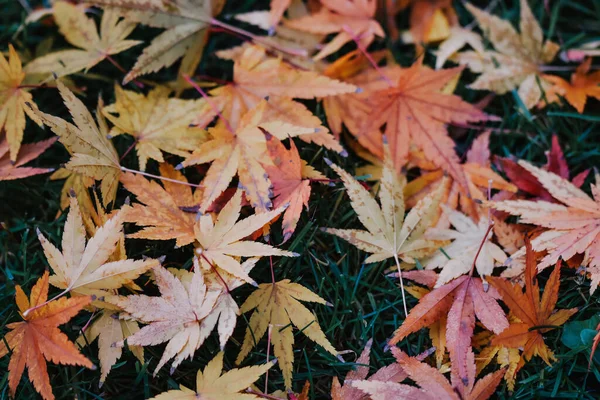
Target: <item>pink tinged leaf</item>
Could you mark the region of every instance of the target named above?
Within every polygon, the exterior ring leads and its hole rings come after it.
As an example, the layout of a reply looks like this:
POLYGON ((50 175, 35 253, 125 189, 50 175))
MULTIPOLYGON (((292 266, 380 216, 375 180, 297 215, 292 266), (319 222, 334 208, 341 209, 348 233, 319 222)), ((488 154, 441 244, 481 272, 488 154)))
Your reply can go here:
POLYGON ((456 291, 455 300, 448 314, 446 330, 447 347, 449 351, 453 369, 455 369, 457 374, 464 386, 469 386, 469 381, 467 363, 467 354, 471 344, 475 323, 475 315, 473 301, 469 288, 471 280, 469 279, 462 284, 456 291))
MULTIPOLYGON (((481 279, 472 279, 469 288, 470 294, 473 301, 474 309, 476 316, 484 325, 488 329, 497 334, 501 332, 509 326, 509 324, 504 312, 495 299, 490 293, 485 291, 481 279)), ((493 294, 497 294, 496 289, 493 294)))

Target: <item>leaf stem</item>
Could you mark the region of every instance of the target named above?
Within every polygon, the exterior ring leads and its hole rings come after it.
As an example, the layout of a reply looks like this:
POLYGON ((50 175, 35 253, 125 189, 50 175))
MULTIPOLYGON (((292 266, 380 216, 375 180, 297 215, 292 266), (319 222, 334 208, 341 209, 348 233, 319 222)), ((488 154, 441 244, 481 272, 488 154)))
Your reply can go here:
POLYGON ((132 149, 137 145, 138 141, 137 137, 132 144, 131 144, 120 158, 121 163, 123 160, 132 149))
MULTIPOLYGON (((116 60, 109 55, 105 54, 105 58, 114 66, 120 71, 125 74, 127 74, 128 73, 126 69, 121 66, 116 60)), ((142 89, 145 88, 143 84, 134 79, 131 82, 135 84, 138 88, 142 89)))
POLYGON ((195 90, 199 92, 215 113, 218 117, 225 125, 228 130, 235 135, 235 132, 229 122, 222 114, 203 89, 199 87, 197 83, 191 79, 189 75, 183 74, 182 76, 195 90))
POLYGON ((187 182, 182 181, 161 176, 141 171, 127 168, 121 165, 120 169, 124 172, 128 172, 136 174, 161 180, 192 187, 199 188, 203 187, 203 185, 199 184, 194 184, 187 182))
POLYGON ((405 315, 405 319, 408 315, 408 312, 406 302, 405 289, 404 289, 402 273, 400 263, 398 257, 396 253, 394 253, 394 259, 398 270, 398 274, 401 288, 403 304, 405 315))
POLYGON ((494 225, 493 221, 489 223, 485 233, 474 258, 471 269, 468 277, 472 277, 476 264, 476 262, 484 245, 487 240, 487 238, 494 225))
POLYGON ((392 82, 383 72, 372 57, 362 45, 359 38, 348 25, 343 25, 343 30, 350 35, 352 39, 356 44, 357 47, 375 69, 386 82, 390 86, 395 86, 392 82))
POLYGON ((228 294, 232 293, 231 292, 226 282, 217 269, 211 261, 202 253, 200 253, 200 255, 210 266, 220 280, 221 282, 224 286, 228 294))

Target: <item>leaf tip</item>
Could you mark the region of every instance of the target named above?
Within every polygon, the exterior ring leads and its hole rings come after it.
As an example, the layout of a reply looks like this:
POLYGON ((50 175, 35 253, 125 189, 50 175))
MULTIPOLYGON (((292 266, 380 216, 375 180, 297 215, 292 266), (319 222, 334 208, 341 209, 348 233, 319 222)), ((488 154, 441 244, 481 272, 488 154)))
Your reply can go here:
POLYGON ((183 163, 179 163, 176 167, 175 165, 175 170, 179 171, 180 170, 184 168, 183 163))
POLYGON ((323 158, 327 165, 330 166, 334 163, 326 157, 325 157, 323 158))

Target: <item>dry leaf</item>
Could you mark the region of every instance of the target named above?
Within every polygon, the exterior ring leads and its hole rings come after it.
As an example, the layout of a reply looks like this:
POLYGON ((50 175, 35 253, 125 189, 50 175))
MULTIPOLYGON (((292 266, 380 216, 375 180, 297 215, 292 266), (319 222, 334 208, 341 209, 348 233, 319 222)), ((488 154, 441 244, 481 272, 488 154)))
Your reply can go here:
POLYGON ((195 251, 195 256, 204 270, 213 270, 217 268, 242 279, 246 282, 256 286, 255 282, 244 270, 239 260, 240 257, 280 256, 295 257, 299 254, 282 250, 266 244, 244 239, 261 228, 284 211, 285 207, 266 212, 253 215, 238 221, 242 205, 242 190, 237 190, 235 194, 223 208, 215 219, 209 214, 201 215, 194 227, 196 236, 195 251))
POLYGON ((373 400, 410 399, 410 400, 427 399, 433 400, 438 399, 467 400, 486 400, 494 394, 505 370, 500 370, 489 374, 475 382, 475 365, 474 354, 469 346, 467 356, 469 379, 470 384, 463 386, 454 373, 451 377, 451 383, 436 369, 422 362, 416 358, 410 357, 397 348, 392 348, 392 352, 401 367, 405 372, 421 389, 406 385, 392 382, 368 381, 353 381, 352 385, 369 394, 373 400))
POLYGON ((37 106, 33 101, 32 96, 26 88, 20 88, 26 76, 22 69, 21 60, 11 44, 9 44, 9 52, 8 61, 1 52, 0 55, 0 131, 5 130, 10 153, 10 161, 16 162, 21 144, 26 123, 25 114, 40 126, 43 125, 38 116, 34 111, 37 111, 37 106))
POLYGON ((49 148, 57 139, 57 137, 52 138, 35 143, 22 145, 15 162, 11 162, 9 155, 9 149, 10 145, 6 139, 0 140, 0 181, 20 179, 31 176, 54 171, 52 168, 45 168, 23 167, 23 165, 35 159, 49 148))
POLYGON ((535 355, 540 356, 549 366, 556 358, 550 348, 545 344, 543 334, 551 330, 555 327, 563 325, 577 310, 577 308, 555 310, 559 291, 561 262, 557 263, 543 291, 542 299, 536 277, 538 267, 533 250, 530 243, 526 241, 527 251, 527 256, 525 275, 525 293, 521 287, 511 283, 503 278, 493 277, 489 278, 491 285, 496 288, 501 295, 503 301, 520 322, 513 323, 507 328, 492 339, 491 344, 523 349, 523 357, 519 363, 518 370, 535 355))
POLYGON ((490 50, 483 52, 469 51, 456 54, 452 59, 460 64, 467 65, 473 72, 481 74, 470 88, 488 90, 501 94, 517 89, 520 98, 527 108, 533 108, 539 101, 543 92, 538 79, 542 79, 540 66, 553 60, 560 46, 549 40, 544 41, 542 30, 531 11, 527 0, 520 0, 520 34, 516 31, 510 23, 475 7, 470 4, 466 5, 467 9, 473 14, 485 35, 494 46, 495 50, 490 50))
POLYGON ((110 295, 111 291, 131 282, 146 271, 159 265, 159 261, 154 259, 138 260, 127 259, 114 261, 109 261, 123 235, 123 214, 122 210, 103 224, 86 244, 86 235, 82 217, 77 200, 73 196, 70 203, 70 208, 65 225, 62 240, 62 252, 49 242, 42 233, 38 231, 38 237, 41 243, 48 262, 54 274, 50 278, 50 283, 54 286, 77 295, 94 295, 99 298, 110 295))
POLYGON ((285 386, 289 390, 292 382, 293 350, 294 338, 292 324, 305 335, 333 355, 338 355, 336 351, 327 339, 315 317, 300 301, 328 304, 325 300, 299 284, 291 282, 287 279, 277 282, 261 284, 246 300, 240 309, 242 314, 255 309, 251 317, 242 346, 236 360, 236 364, 241 363, 255 345, 257 340, 263 337, 269 326, 272 326, 271 339, 275 356, 283 373, 285 386))
POLYGON ((223 352, 219 352, 206 366, 203 371, 198 370, 196 381, 196 392, 180 384, 180 390, 170 390, 152 398, 151 400, 195 400, 199 399, 208 400, 222 400, 220 399, 233 400, 258 399, 261 397, 248 393, 241 393, 246 389, 275 364, 273 361, 260 365, 251 366, 239 369, 235 369, 222 373, 223 367, 223 352))
POLYGON ((467 45, 471 46, 475 51, 477 53, 484 53, 484 46, 483 41, 480 35, 470 30, 455 25, 454 27, 450 28, 448 37, 439 45, 438 49, 435 53, 436 57, 435 69, 441 69, 448 59, 462 48, 467 45))
MULTIPOLYGON (((586 264, 592 269, 600 267, 600 189, 597 184, 592 184, 590 188, 595 198, 590 198, 587 194, 567 180, 555 174, 536 167, 521 159, 518 164, 533 175, 554 198, 564 204, 557 204, 544 201, 510 200, 489 203, 495 209, 507 212, 521 217, 520 223, 537 225, 549 229, 532 240, 533 251, 549 251, 537 267, 542 270, 554 264, 561 258, 566 261, 578 254, 585 254, 586 264)), ((592 284, 590 289, 592 293, 596 288, 597 284, 592 284)))
POLYGON ((576 71, 572 74, 569 82, 557 76, 547 75, 543 77, 553 85, 546 92, 546 99, 540 104, 550 103, 559 101, 558 96, 564 97, 580 114, 583 113, 588 97, 592 97, 600 100, 600 71, 589 73, 592 59, 589 58, 577 67, 576 71))
POLYGON ((64 144, 71 155, 71 160, 64 166, 73 172, 80 173, 90 178, 101 181, 101 192, 104 205, 110 204, 115 198, 118 185, 118 179, 121 172, 118 155, 113 145, 107 137, 108 129, 103 118, 98 118, 96 123, 84 104, 61 82, 57 80, 57 85, 64 102, 71 114, 75 125, 57 117, 34 110, 44 124, 50 127, 52 131, 60 137, 60 142, 64 144))
MULTIPOLYGON (((161 358, 154 372, 154 376, 166 362, 175 357, 171 367, 171 374, 184 359, 191 358, 196 350, 200 347, 211 332, 213 326, 206 327, 204 321, 212 310, 219 295, 217 291, 207 290, 201 270, 196 271, 190 281, 184 283, 163 267, 159 266, 153 269, 156 283, 161 293, 161 297, 152 297, 144 295, 132 295, 125 297, 114 297, 106 300, 121 308, 133 318, 147 325, 126 339, 129 345, 147 346, 168 342, 161 358)), ((113 345, 123 347, 125 341, 122 340, 113 345)))
POLYGON ((499 246, 492 242, 493 234, 488 228, 489 222, 482 218, 477 224, 467 216, 442 204, 442 209, 455 229, 430 228, 425 235, 428 239, 439 240, 453 240, 453 242, 434 254, 425 264, 426 269, 442 268, 435 287, 439 287, 453 279, 470 272, 474 259, 477 271, 480 277, 490 276, 494 268, 503 264, 507 256, 499 246))
POLYGON ((24 321, 6 324, 10 330, 0 342, 0 358, 11 352, 11 357, 8 369, 8 383, 10 396, 14 398, 17 386, 26 367, 31 381, 44 400, 54 400, 50 381, 47 371, 46 361, 66 365, 78 365, 90 368, 95 368, 93 364, 79 352, 72 342, 57 327, 66 323, 77 314, 80 310, 91 302, 91 296, 81 296, 68 299, 64 297, 46 303, 49 285, 49 273, 47 270, 32 289, 29 300, 19 285, 16 286, 16 303, 24 321), (24 317, 25 312, 35 307, 40 307, 33 310, 24 317))
POLYGON ((115 92, 116 102, 103 108, 102 113, 114 126, 109 133, 111 137, 123 134, 131 135, 135 140, 135 146, 139 160, 140 170, 145 171, 148 159, 153 159, 161 163, 164 162, 162 151, 184 157, 188 156, 207 139, 206 134, 203 130, 190 126, 195 116, 202 108, 202 102, 195 100, 182 100, 168 97, 170 90, 164 87, 156 87, 145 96, 136 92, 124 90, 115 84, 115 92))
POLYGON ((321 0, 322 6, 319 11, 308 16, 285 21, 285 26, 315 34, 329 35, 330 34, 338 34, 314 56, 314 60, 320 60, 337 51, 345 44, 357 38, 361 47, 366 48, 371 44, 376 37, 385 38, 385 31, 374 18, 377 6, 377 0, 321 0))
MULTIPOLYGON (((124 220, 144 227, 139 231, 128 235, 129 238, 157 240, 163 240, 176 239, 176 247, 182 247, 195 241, 194 227, 195 221, 195 215, 181 209, 196 206, 196 195, 189 186, 163 180, 163 188, 156 182, 146 180, 143 176, 124 172, 120 179, 126 189, 136 196, 137 200, 144 204, 136 203, 130 206, 125 213, 124 220)), ((161 176, 187 183, 187 179, 167 162, 159 165, 161 176)))
POLYGON ((125 39, 134 29, 136 24, 127 20, 121 20, 118 14, 112 10, 106 10, 102 17, 99 35, 94 20, 86 16, 84 8, 65 1, 57 1, 53 7, 53 15, 60 32, 68 42, 81 50, 64 50, 48 54, 35 59, 26 65, 25 71, 30 74, 45 74, 60 77, 85 70, 85 72, 105 59, 128 49, 142 42, 125 39))

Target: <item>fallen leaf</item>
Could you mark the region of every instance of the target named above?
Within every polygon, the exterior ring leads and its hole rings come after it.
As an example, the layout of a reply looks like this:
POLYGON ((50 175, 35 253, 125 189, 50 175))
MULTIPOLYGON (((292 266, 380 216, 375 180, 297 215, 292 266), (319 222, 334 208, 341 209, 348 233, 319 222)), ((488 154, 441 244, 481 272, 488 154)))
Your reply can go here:
MULTIPOLYGON (((148 346, 168 342, 161 358, 154 372, 154 376, 166 362, 175 357, 171 367, 171 374, 183 360, 192 357, 197 349, 201 346, 212 330, 212 325, 209 330, 204 324, 204 320, 212 310, 220 292, 207 290, 201 270, 196 271, 188 284, 184 283, 163 267, 159 266, 153 269, 155 280, 161 294, 160 298, 143 295, 132 295, 125 297, 114 297, 106 300, 121 308, 133 318, 142 323, 148 324, 126 339, 128 345, 148 346)), ((122 339, 114 344, 119 347, 125 346, 122 339)))
MULTIPOLYGON (((496 209, 520 216, 520 223, 531 224, 549 229, 532 240, 532 248, 536 251, 548 251, 547 255, 543 258, 538 266, 540 271, 554 264, 561 258, 566 261, 577 254, 585 254, 586 264, 591 268, 600 267, 600 213, 599 209, 600 191, 598 184, 590 186, 595 198, 590 198, 587 194, 567 180, 555 174, 534 166, 521 159, 519 165, 531 173, 552 196, 563 204, 557 204, 544 201, 510 200, 490 202, 491 206, 496 209)), ((597 285, 592 285, 590 289, 592 294, 597 285)))
POLYGON ((27 367, 30 380, 35 388, 45 400, 54 400, 50 380, 47 371, 46 361, 66 365, 78 365, 94 369, 94 365, 80 353, 71 341, 57 327, 66 323, 77 314, 80 310, 91 302, 91 297, 85 296, 70 298, 63 297, 46 303, 49 285, 49 272, 47 271, 38 280, 32 289, 29 300, 19 285, 16 286, 16 303, 24 321, 6 324, 9 331, 0 342, 0 358, 11 352, 11 357, 8 369, 8 386, 11 397, 15 397, 17 386, 26 367, 27 367), (36 308, 25 316, 26 311, 36 308))
POLYGON ((0 181, 20 179, 53 171, 53 168, 45 168, 23 167, 23 165, 35 159, 49 148, 57 139, 57 137, 41 141, 36 143, 21 145, 16 161, 12 162, 9 157, 9 149, 10 145, 6 139, 0 140, 0 181))
POLYGON ((250 318, 242 346, 236 360, 236 364, 241 363, 259 339, 263 337, 268 327, 272 326, 271 338, 274 354, 283 373, 285 387, 290 389, 292 381, 293 351, 294 338, 292 325, 325 350, 334 355, 338 354, 323 333, 315 317, 300 301, 328 304, 325 300, 304 287, 287 279, 277 282, 261 284, 258 289, 253 292, 240 307, 241 313, 255 310, 250 318))
POLYGON ((223 367, 223 352, 219 352, 206 366, 203 371, 198 370, 196 381, 196 391, 191 390, 181 384, 179 390, 170 390, 152 398, 152 400, 194 400, 198 399, 211 400, 225 399, 230 400, 259 399, 261 397, 248 393, 241 393, 247 388, 275 364, 275 362, 271 361, 264 364, 251 366, 239 369, 235 369, 222 373, 223 367))
POLYGON ((122 238, 123 232, 123 210, 106 221, 103 226, 98 228, 92 238, 86 243, 86 235, 81 213, 76 198, 72 197, 70 204, 70 208, 65 225, 62 240, 62 252, 49 242, 43 234, 38 231, 38 238, 42 245, 47 261, 54 273, 50 278, 50 283, 54 286, 76 295, 94 295, 99 298, 111 295, 111 291, 131 282, 146 271, 159 265, 159 261, 154 259, 138 260, 129 259, 113 261, 108 261, 122 238))
POLYGON ((68 42, 79 49, 64 50, 47 54, 35 59, 26 65, 25 71, 30 74, 44 74, 60 77, 72 74, 83 70, 87 71, 105 59, 128 49, 142 42, 140 41, 126 39, 135 28, 137 23, 121 18, 118 13, 113 10, 106 10, 102 17, 99 34, 94 20, 85 16, 85 8, 70 3, 66 1, 56 1, 53 6, 53 15, 60 32, 68 42))
POLYGON ((378 2, 374 0, 320 0, 322 6, 319 11, 308 16, 285 21, 285 26, 315 34, 321 34, 325 35, 336 34, 334 38, 319 51, 313 58, 318 61, 339 50, 345 44, 357 38, 361 47, 366 48, 371 44, 376 37, 385 38, 385 31, 374 18, 378 2))
MULTIPOLYGON (((399 364, 395 363, 388 366, 383 367, 378 370, 367 379, 370 370, 369 365, 371 348, 373 340, 371 338, 365 346, 360 356, 354 363, 357 365, 355 369, 348 372, 345 378, 345 382, 352 382, 360 380, 390 382, 401 382, 408 376, 402 369, 399 364)), ((337 377, 334 376, 332 383, 331 392, 332 400, 366 400, 369 398, 361 390, 349 384, 341 385, 337 377)))
MULTIPOLYGON (((135 203, 128 207, 125 213, 124 220, 143 227, 140 231, 128 235, 129 238, 157 240, 163 240, 176 239, 176 246, 182 247, 191 243, 195 240, 194 228, 195 220, 195 215, 181 209, 187 207, 192 207, 197 204, 197 194, 193 193, 190 187, 184 184, 178 184, 174 182, 164 181, 162 187, 156 182, 147 180, 138 174, 125 173, 119 178, 126 189, 136 196, 137 200, 143 204, 135 203)), ((166 162, 159 165, 161 176, 187 183, 187 179, 166 162)))
POLYGON ((450 28, 448 37, 440 44, 436 52, 435 51, 436 57, 435 69, 437 70, 441 69, 448 59, 465 46, 468 45, 474 49, 478 53, 484 53, 484 46, 482 37, 478 34, 468 29, 463 28, 459 26, 455 26, 450 28))
POLYGON ((543 77, 553 85, 545 92, 546 99, 542 101, 542 105, 559 101, 558 96, 564 97, 580 114, 583 113, 588 97, 592 97, 600 100, 600 71, 589 73, 592 59, 589 58, 577 67, 576 71, 572 74, 569 82, 557 76, 549 75, 543 77))
POLYGON ((223 208, 215 219, 209 214, 201 215, 194 227, 196 239, 194 254, 204 270, 211 270, 220 269, 241 279, 248 283, 256 285, 255 281, 245 272, 239 260, 240 257, 283 256, 294 257, 298 254, 282 250, 266 244, 244 239, 261 228, 284 211, 285 206, 274 210, 253 215, 238 221, 242 204, 242 191, 238 190, 223 208))
POLYGON ((494 268, 503 264, 507 256, 499 246, 492 242, 493 233, 489 228, 489 222, 483 219, 476 224, 473 220, 461 213, 441 204, 442 210, 447 216, 454 229, 430 228, 425 235, 429 239, 442 241, 447 240, 452 240, 451 244, 445 246, 425 262, 425 269, 442 268, 435 287, 439 287, 453 279, 465 274, 469 273, 474 260, 478 274, 483 278, 492 274, 494 268))
POLYGON ((39 119, 60 137, 59 141, 66 147, 71 155, 70 161, 64 167, 93 179, 101 181, 101 189, 103 204, 107 205, 113 202, 116 196, 119 176, 121 172, 119 157, 111 141, 107 138, 108 128, 103 118, 98 118, 96 123, 84 104, 60 81, 56 81, 59 91, 64 102, 72 116, 75 125, 57 117, 32 109, 39 119))
POLYGON ((494 46, 495 50, 488 50, 484 52, 469 51, 456 54, 451 59, 461 64, 467 65, 471 71, 482 74, 469 87, 480 90, 489 90, 499 94, 504 94, 515 89, 525 106, 530 109, 536 105, 542 96, 543 91, 540 85, 544 86, 542 72, 540 68, 543 64, 549 63, 555 58, 560 46, 549 40, 544 41, 542 30, 530 9, 527 0, 520 0, 520 34, 515 30, 510 22, 499 18, 475 7, 470 4, 466 4, 467 9, 473 14, 485 36, 494 46), (543 82, 538 83, 538 79, 543 82))
POLYGON ((125 90, 115 84, 115 102, 103 108, 102 113, 114 126, 108 134, 112 137, 124 134, 132 136, 135 140, 135 148, 138 155, 140 170, 145 171, 148 159, 153 159, 161 163, 164 162, 162 151, 184 157, 188 156, 207 139, 206 134, 203 130, 190 126, 195 116, 202 108, 200 101, 169 98, 170 89, 159 86, 150 91, 147 95, 125 90))
POLYGON ((455 144, 447 134, 446 123, 464 123, 476 121, 485 121, 488 117, 483 112, 455 95, 441 93, 442 88, 460 73, 460 68, 436 71, 423 66, 421 58, 409 68, 403 70, 394 85, 389 85, 385 88, 371 92, 368 98, 370 108, 369 117, 363 122, 363 129, 368 132, 377 130, 384 125, 395 167, 399 171, 408 161, 410 143, 414 143, 424 151, 425 156, 440 168, 448 172, 459 185, 468 190, 467 182, 454 149, 455 144))
POLYGON ((525 278, 525 293, 521 287, 511 283, 504 278, 494 277, 489 278, 490 283, 501 295, 503 301, 520 322, 512 323, 507 328, 492 339, 491 344, 523 349, 523 356, 519 363, 518 370, 535 355, 539 356, 549 365, 557 359, 551 349, 545 344, 543 334, 565 323, 573 314, 577 312, 577 308, 555 310, 559 292, 561 262, 557 263, 543 291, 543 295, 540 301, 539 287, 536 277, 538 268, 531 243, 526 241, 527 255, 525 278))
POLYGON ((475 382, 475 364, 474 355, 470 346, 467 354, 469 378, 470 385, 463 387, 461 382, 457 382, 457 376, 452 374, 451 383, 436 369, 413 357, 409 357, 397 348, 392 348, 392 352, 401 367, 410 378, 418 385, 420 389, 404 384, 376 381, 353 381, 352 385, 369 394, 373 400, 406 399, 425 399, 486 400, 494 394, 505 370, 499 370, 486 376, 475 382))
POLYGON ((10 161, 16 162, 21 144, 26 123, 25 114, 32 120, 41 126, 42 124, 38 115, 33 111, 37 110, 37 105, 33 102, 33 98, 27 88, 21 88, 26 75, 22 68, 21 60, 11 44, 9 44, 9 52, 8 61, 1 52, 0 55, 0 131, 5 130, 10 153, 10 161))

